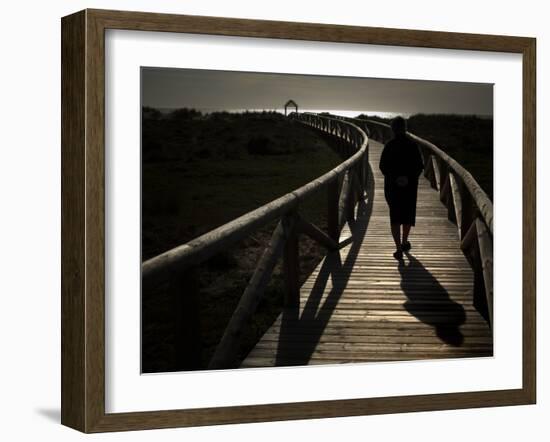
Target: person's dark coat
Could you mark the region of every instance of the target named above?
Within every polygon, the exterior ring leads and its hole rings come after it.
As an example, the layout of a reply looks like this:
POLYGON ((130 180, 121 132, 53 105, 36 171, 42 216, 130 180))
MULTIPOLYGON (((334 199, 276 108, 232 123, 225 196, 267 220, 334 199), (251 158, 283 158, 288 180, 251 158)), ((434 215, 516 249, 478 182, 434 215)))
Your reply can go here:
POLYGON ((387 143, 384 147, 381 157, 379 166, 385 178, 384 185, 384 194, 390 210, 390 222, 393 224, 405 224, 415 226, 418 179, 423 167, 422 158, 416 143, 411 138, 406 135, 399 135, 387 143))

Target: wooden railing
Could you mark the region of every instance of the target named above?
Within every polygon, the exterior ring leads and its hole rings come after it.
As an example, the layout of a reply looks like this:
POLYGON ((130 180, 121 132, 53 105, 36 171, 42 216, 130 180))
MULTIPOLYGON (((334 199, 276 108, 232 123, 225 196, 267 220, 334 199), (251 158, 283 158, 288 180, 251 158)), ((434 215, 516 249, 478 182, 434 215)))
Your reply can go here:
POLYGON ((286 289, 284 302, 285 306, 299 308, 299 264, 298 241, 299 233, 304 233, 328 249, 338 249, 340 232, 346 222, 354 219, 356 202, 364 196, 368 170, 368 138, 364 130, 357 124, 331 117, 305 113, 294 113, 289 116, 294 120, 317 129, 334 139, 345 160, 332 170, 299 188, 277 199, 195 239, 146 261, 142 265, 142 287, 146 289, 169 281, 173 302, 177 317, 176 326, 176 349, 178 369, 200 368, 200 361, 196 358, 200 351, 197 346, 199 332, 197 323, 198 265, 214 255, 231 247, 263 226, 278 220, 277 225, 230 320, 209 364, 209 368, 225 368, 234 366, 240 337, 257 307, 278 260, 282 255, 286 289), (314 194, 323 190, 327 192, 327 215, 328 233, 324 232, 312 223, 302 218, 299 213, 300 206, 314 194))
MULTIPOLYGON (((420 147, 424 165, 424 173, 433 188, 439 192, 441 200, 448 210, 448 216, 457 226, 461 247, 474 271, 474 304, 480 312, 492 326, 493 316, 493 206, 491 201, 470 173, 452 158, 432 143, 413 134, 407 133, 420 147)), ((343 120, 352 122, 362 127, 371 138, 383 143, 387 142, 393 136, 389 125, 375 121, 344 118, 343 120)))

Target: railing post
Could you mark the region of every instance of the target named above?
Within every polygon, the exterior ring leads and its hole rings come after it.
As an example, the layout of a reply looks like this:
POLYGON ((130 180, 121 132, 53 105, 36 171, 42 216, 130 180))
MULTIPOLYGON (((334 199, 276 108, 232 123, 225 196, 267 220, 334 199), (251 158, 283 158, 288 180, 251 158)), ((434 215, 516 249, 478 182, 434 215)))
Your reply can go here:
MULTIPOLYGON (((487 300, 485 294, 485 284, 483 275, 483 271, 481 267, 481 259, 477 236, 471 244, 471 250, 468 252, 471 260, 471 264, 474 275, 473 300, 472 301, 473 305, 480 314, 488 321, 488 309, 487 300)), ((475 231, 475 220, 472 225, 472 229, 475 231)), ((474 232, 477 235, 477 232, 474 232)))
POLYGON ((462 237, 464 237, 474 222, 477 215, 475 205, 471 196, 468 192, 463 192, 463 186, 460 186, 461 191, 462 207, 462 218, 461 223, 462 233, 462 237))
POLYGON ((355 220, 355 209, 357 190, 356 175, 354 172, 354 168, 350 168, 347 173, 348 173, 349 184, 348 191, 346 198, 346 204, 345 208, 346 214, 346 218, 348 222, 355 220))
POLYGON ((364 194, 367 188, 367 184, 369 179, 369 174, 370 170, 369 165, 369 153, 370 147, 368 143, 363 158, 364 179, 363 186, 364 192, 364 194))
POLYGON ((338 217, 339 195, 339 179, 336 177, 333 181, 329 182, 327 186, 327 225, 328 233, 329 237, 337 243, 339 242, 339 221, 338 217))
MULTIPOLYGON (((210 369, 234 367, 237 360, 237 351, 243 330, 254 313, 260 300, 271 277, 274 268, 280 256, 284 249, 285 237, 285 232, 282 221, 280 221, 274 231, 268 246, 264 250, 258 262, 251 278, 240 299, 238 304, 208 365, 210 369)), ((294 227, 294 218, 288 220, 287 229, 291 231, 294 227)))
POLYGON ((181 370, 190 370, 202 368, 202 345, 200 332, 199 309, 199 282, 196 268, 189 268, 183 271, 173 273, 170 278, 169 287, 173 307, 174 337, 175 368, 181 370))
POLYGON ((484 282, 485 304, 487 308, 486 313, 486 318, 491 326, 493 326, 493 247, 492 240, 486 227, 482 220, 478 217, 475 222, 478 237, 477 240, 479 250, 480 266, 480 270, 482 274, 484 282))
POLYGON ((424 172, 424 176, 429 182, 431 187, 432 185, 433 168, 432 155, 428 153, 425 157, 424 172))
POLYGON ((349 198, 351 186, 352 185, 350 172, 349 170, 344 173, 341 190, 340 190, 338 202, 338 231, 344 226, 346 222, 350 220, 349 211, 349 198))
POLYGON ((452 199, 450 185, 450 179, 449 174, 450 172, 447 165, 444 162, 440 170, 440 182, 441 186, 440 191, 440 201, 444 204, 448 211, 448 218, 451 211, 450 204, 452 199))
POLYGON ((473 305, 492 327, 492 303, 493 299, 492 292, 492 246, 488 237, 488 233, 482 221, 477 217, 471 223, 470 227, 462 242, 461 247, 466 255, 474 272, 473 305))
POLYGON ((458 232, 459 240, 462 240, 463 236, 462 227, 463 218, 462 209, 462 200, 461 193, 459 189, 457 181, 453 172, 449 172, 449 181, 451 189, 452 197, 452 201, 454 209, 454 216, 457 227, 458 232))
POLYGON ((284 279, 286 288, 284 302, 285 307, 299 307, 300 293, 299 276, 300 272, 299 267, 299 234, 298 229, 292 227, 295 223, 290 223, 290 217, 295 217, 295 213, 293 213, 283 218, 283 227, 285 231, 285 235, 286 239, 283 254, 284 279))
POLYGON ((439 165, 438 158, 434 155, 432 155, 432 163, 433 173, 434 183, 433 185, 435 189, 439 192, 441 191, 441 179, 439 165))
POLYGON ((362 199, 364 194, 364 185, 365 181, 364 176, 364 170, 363 157, 361 157, 360 162, 359 160, 356 166, 355 166, 357 178, 356 186, 357 186, 358 201, 362 199))

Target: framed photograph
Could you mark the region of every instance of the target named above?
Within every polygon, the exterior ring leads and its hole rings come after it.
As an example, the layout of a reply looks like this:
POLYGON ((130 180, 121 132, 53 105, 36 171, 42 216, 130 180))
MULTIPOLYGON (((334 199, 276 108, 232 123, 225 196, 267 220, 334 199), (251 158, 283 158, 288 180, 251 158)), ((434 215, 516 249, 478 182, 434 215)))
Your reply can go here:
POLYGON ((85 433, 497 406, 536 403, 535 302, 536 285, 535 182, 535 42, 534 38, 84 9, 62 20, 62 423, 85 433))

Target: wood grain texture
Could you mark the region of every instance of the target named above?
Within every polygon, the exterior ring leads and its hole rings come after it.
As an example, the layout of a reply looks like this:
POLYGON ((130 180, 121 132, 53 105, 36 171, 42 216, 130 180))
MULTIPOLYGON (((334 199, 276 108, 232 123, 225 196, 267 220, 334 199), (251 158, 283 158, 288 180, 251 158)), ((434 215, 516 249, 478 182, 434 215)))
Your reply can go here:
POLYGON ((87 102, 86 117, 86 285, 86 310, 85 319, 87 323, 86 330, 86 431, 91 431, 102 420, 105 413, 105 230, 105 98, 105 44, 103 23, 95 17, 93 13, 86 11, 87 16, 86 31, 86 98, 87 102))
POLYGON ((86 357, 85 336, 85 265, 86 257, 84 240, 85 236, 85 127, 85 58, 84 54, 85 34, 85 12, 79 12, 63 19, 62 34, 62 124, 61 139, 62 143, 61 172, 61 214, 62 254, 61 277, 62 281, 61 312, 62 327, 61 332, 61 360, 62 392, 61 423, 79 429, 85 428, 85 406, 86 402, 85 390, 85 361, 86 357))
POLYGON ((197 16, 89 9, 89 15, 103 23, 105 28, 204 34, 298 40, 402 46, 506 52, 522 52, 531 39, 523 37, 416 30, 310 23, 197 16))
POLYGON ((523 389, 530 404, 536 402, 536 39, 529 39, 523 49, 523 230, 523 368, 523 389))
POLYGON ((525 404, 534 403, 536 395, 535 314, 535 234, 535 114, 535 42, 532 38, 313 24, 99 10, 88 10, 63 18, 62 23, 62 395, 62 420, 64 424, 85 432, 114 431, 298 419, 525 404), (510 52, 523 54, 523 175, 524 179, 523 200, 523 388, 508 390, 310 402, 113 414, 105 414, 104 219, 104 159, 104 33, 105 29, 119 29, 176 32, 301 40, 510 52))

